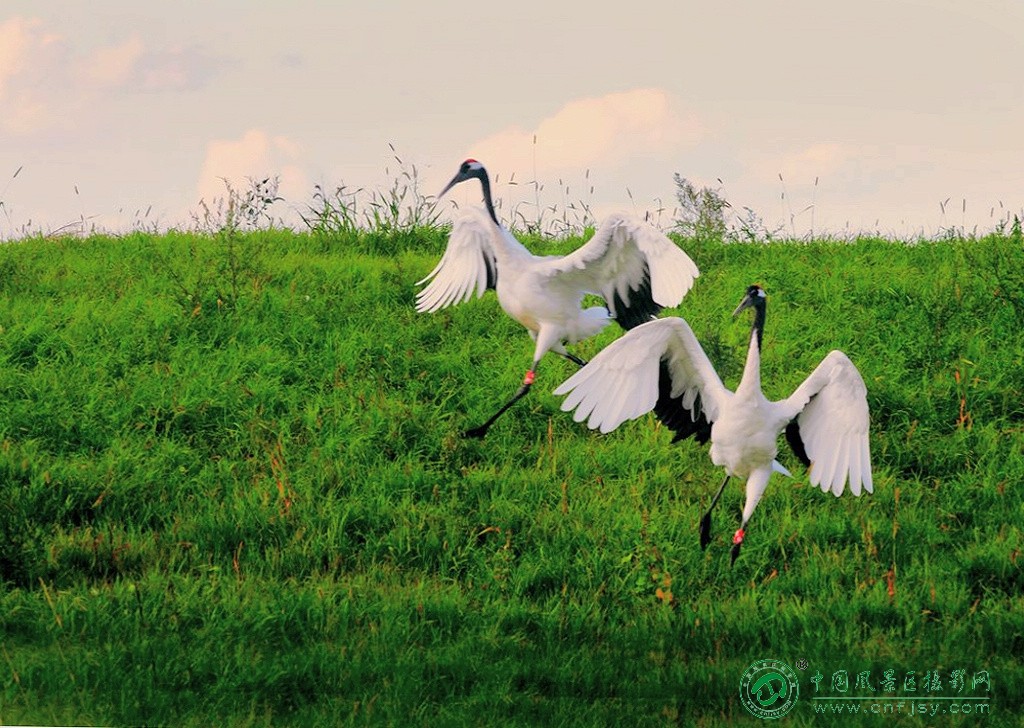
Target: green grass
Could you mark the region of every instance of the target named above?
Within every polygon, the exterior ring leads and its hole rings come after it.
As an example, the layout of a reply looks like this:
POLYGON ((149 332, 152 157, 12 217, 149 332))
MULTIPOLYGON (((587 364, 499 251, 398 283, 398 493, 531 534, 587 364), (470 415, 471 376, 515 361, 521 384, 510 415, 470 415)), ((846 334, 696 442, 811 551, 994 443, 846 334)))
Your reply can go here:
MULTIPOLYGON (((741 372, 749 323, 728 316, 748 283, 763 283, 770 296, 763 368, 766 395, 784 397, 833 347, 845 350, 865 376, 872 416, 873 496, 833 498, 807 485, 805 470, 783 449, 795 479, 775 477, 748 530, 743 555, 730 569, 728 542, 738 520, 742 488, 727 490, 706 553, 698 545, 697 522, 721 476, 701 446, 678 444, 649 415, 602 437, 573 422, 550 393, 574 368, 556 356, 543 362, 534 392, 478 442, 458 437, 514 391, 533 351, 527 334, 501 312, 493 295, 430 316, 414 312, 415 282, 432 268, 444 244, 443 230, 172 234, 22 241, 0 245, 0 723, 156 725, 313 725, 760 724, 739 703, 738 679, 749 663, 767 657, 808 662, 788 725, 822 724, 811 709, 812 673, 882 671, 988 670, 993 683, 991 725, 1019 724, 1024 706, 1024 537, 1024 332, 1024 294, 1013 286, 1024 267, 1024 246, 1016 235, 908 244, 879 241, 746 244, 683 242, 703 273, 677 313, 686 316, 731 387, 741 372)), ((620 333, 612 328, 576 349, 586 359, 620 333)), ((978 717, 897 720, 907 725, 966 725, 978 717)), ((567 251, 580 240, 533 241, 533 250, 567 251)))

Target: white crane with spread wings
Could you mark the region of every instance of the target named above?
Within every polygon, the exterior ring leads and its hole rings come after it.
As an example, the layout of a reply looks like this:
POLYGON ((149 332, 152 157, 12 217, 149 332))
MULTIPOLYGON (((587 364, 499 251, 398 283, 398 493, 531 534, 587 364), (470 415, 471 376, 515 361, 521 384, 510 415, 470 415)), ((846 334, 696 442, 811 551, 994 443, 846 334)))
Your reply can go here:
POLYGON ((754 309, 754 322, 744 371, 735 393, 725 387, 686 320, 669 317, 639 325, 605 348, 588 364, 554 390, 556 395, 568 395, 561 407, 566 411, 575 410, 573 418, 605 433, 653 409, 660 420, 676 432, 676 440, 692 436, 702 443, 711 440, 710 455, 713 464, 724 467, 726 476, 700 523, 701 548, 710 542, 711 512, 731 477, 746 479, 746 495, 741 524, 733 538, 732 561, 738 556, 749 521, 774 472, 791 475, 777 460, 777 437, 783 432, 798 458, 810 467, 809 483, 841 496, 847 482, 854 495, 873 491, 868 432, 869 417, 865 383, 856 367, 842 351, 831 351, 789 398, 772 403, 761 393, 760 355, 766 312, 766 296, 761 286, 751 285, 733 316, 748 308, 754 309))
POLYGON ((535 344, 533 360, 517 393, 484 424, 463 433, 470 437, 483 437, 493 422, 531 389, 540 359, 550 350, 582 366, 585 362, 569 353, 565 347, 597 334, 613 319, 627 330, 652 319, 662 308, 678 306, 699 273, 695 264, 672 240, 644 221, 620 213, 609 217, 586 244, 566 256, 536 256, 529 252, 498 220, 492 201, 488 174, 480 162, 468 158, 439 196, 464 180, 479 179, 489 220, 479 215, 464 216, 455 222, 445 251, 438 265, 418 284, 429 283, 417 295, 417 311, 434 312, 495 288, 501 309, 527 329, 535 344), (580 308, 584 296, 589 293, 603 297, 608 307, 580 308))

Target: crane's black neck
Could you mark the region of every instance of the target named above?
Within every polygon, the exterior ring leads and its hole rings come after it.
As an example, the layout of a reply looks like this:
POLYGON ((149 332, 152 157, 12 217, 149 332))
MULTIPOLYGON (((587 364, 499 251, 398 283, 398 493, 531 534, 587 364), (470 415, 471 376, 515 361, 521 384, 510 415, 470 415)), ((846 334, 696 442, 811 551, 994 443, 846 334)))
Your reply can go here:
POLYGON ((757 297, 752 305, 754 312, 754 317, 752 329, 752 335, 756 335, 758 350, 762 351, 762 343, 766 317, 766 303, 764 297, 757 297))
POLYGON ((485 206, 489 215, 495 224, 500 227, 500 223, 496 215, 492 199, 490 186, 489 177, 485 170, 481 168, 477 176, 480 180, 485 206))

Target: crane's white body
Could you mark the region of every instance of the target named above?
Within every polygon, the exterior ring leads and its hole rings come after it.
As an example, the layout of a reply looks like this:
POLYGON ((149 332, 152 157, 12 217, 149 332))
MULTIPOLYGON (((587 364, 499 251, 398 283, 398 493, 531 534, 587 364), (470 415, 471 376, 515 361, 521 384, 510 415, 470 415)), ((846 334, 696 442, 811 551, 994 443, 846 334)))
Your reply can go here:
POLYGON ((847 482, 854 495, 873 491, 868 435, 869 420, 865 384, 854 364, 840 351, 831 351, 790 397, 773 403, 762 394, 760 379, 760 348, 756 329, 752 334, 744 371, 735 393, 727 390, 685 319, 665 318, 640 325, 601 351, 590 363, 559 386, 554 393, 567 396, 561 407, 566 411, 575 410, 573 418, 605 433, 653 409, 659 398, 659 364, 664 359, 671 377, 673 398, 682 396, 681 404, 696 420, 698 399, 705 418, 711 423, 710 459, 730 476, 746 480, 746 498, 743 510, 743 525, 749 520, 765 490, 772 472, 791 475, 776 459, 778 437, 795 418, 805 450, 811 462, 809 482, 839 497, 847 482))
POLYGON ((623 214, 610 216, 587 243, 567 256, 538 256, 531 253, 504 228, 482 214, 471 213, 456 220, 445 253, 437 265, 419 284, 430 283, 417 294, 417 311, 430 312, 483 295, 488 286, 489 276, 496 277, 496 295, 503 310, 527 329, 535 342, 535 364, 550 349, 565 355, 564 341, 572 344, 599 333, 613 318, 615 295, 628 306, 641 286, 649 285, 652 300, 661 307, 677 306, 700 273, 694 263, 678 246, 648 223, 623 214), (589 293, 603 297, 610 307, 581 308, 583 297, 589 293))

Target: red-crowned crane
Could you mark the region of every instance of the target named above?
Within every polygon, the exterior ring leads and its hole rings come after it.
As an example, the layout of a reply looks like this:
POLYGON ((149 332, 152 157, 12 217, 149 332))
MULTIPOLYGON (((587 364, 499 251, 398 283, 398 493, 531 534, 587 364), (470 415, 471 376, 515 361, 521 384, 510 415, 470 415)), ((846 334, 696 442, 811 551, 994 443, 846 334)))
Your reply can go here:
POLYGON ((467 437, 483 438, 492 424, 531 389, 541 357, 551 350, 581 366, 586 363, 566 350, 565 343, 572 344, 597 334, 613 319, 627 330, 652 319, 662 308, 678 306, 699 273, 695 264, 672 240, 644 221, 620 214, 610 216, 585 245, 565 256, 534 256, 499 222, 492 201, 488 174, 480 162, 468 158, 438 197, 457 184, 472 179, 479 179, 489 220, 477 215, 465 216, 455 221, 445 252, 436 267, 416 285, 430 283, 417 294, 417 311, 430 313, 495 288, 501 308, 527 329, 535 344, 533 360, 517 393, 484 423, 463 433, 467 437), (603 297, 607 305, 581 309, 582 298, 589 293, 603 297))
POLYGON ((710 455, 713 464, 724 467, 726 476, 700 523, 701 548, 710 543, 711 513, 731 476, 747 480, 741 525, 733 537, 732 562, 738 556, 748 523, 774 472, 791 475, 777 460, 777 438, 783 431, 796 456, 809 468, 809 482, 839 497, 847 482, 854 495, 873 491, 868 432, 869 417, 865 383, 856 367, 842 351, 832 350, 790 397, 772 403, 761 393, 760 356, 766 313, 766 293, 759 285, 750 285, 733 316, 750 307, 755 315, 744 371, 735 393, 726 389, 687 322, 681 318, 665 318, 640 325, 602 350, 592 361, 555 389, 555 395, 568 395, 561 407, 566 411, 575 410, 573 418, 605 433, 653 409, 659 420, 676 433, 674 441, 693 436, 700 444, 711 440, 710 455))

